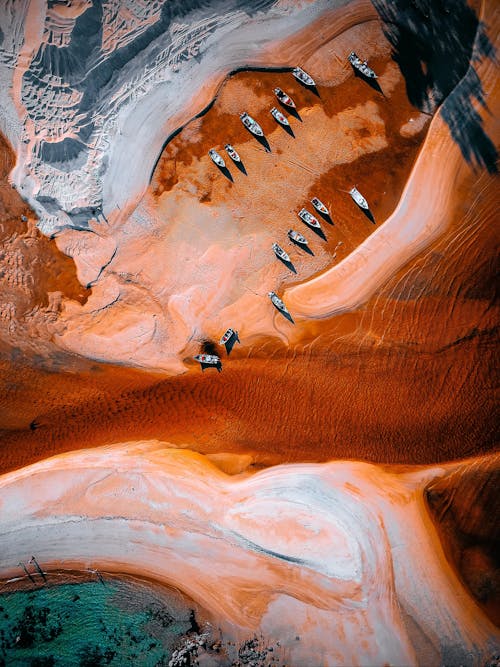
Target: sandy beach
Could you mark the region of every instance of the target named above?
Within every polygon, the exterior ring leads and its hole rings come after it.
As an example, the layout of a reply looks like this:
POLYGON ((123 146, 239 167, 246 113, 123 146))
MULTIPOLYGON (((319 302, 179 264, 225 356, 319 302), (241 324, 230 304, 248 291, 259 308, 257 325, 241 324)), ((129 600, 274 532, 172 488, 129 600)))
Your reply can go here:
POLYGON ((166 449, 164 443, 123 443, 115 447, 60 456, 2 477, 1 531, 6 549, 2 552, 0 568, 6 577, 19 574, 11 564, 19 562, 35 541, 37 557, 44 568, 93 569, 130 574, 146 573, 156 580, 181 589, 205 608, 217 624, 236 639, 251 631, 263 630, 270 641, 278 637, 292 665, 311 659, 317 664, 420 663, 417 655, 473 655, 475 663, 492 651, 496 630, 471 602, 466 602, 458 581, 446 562, 422 502, 424 484, 446 472, 446 468, 417 469, 400 475, 358 462, 281 466, 256 474, 227 476, 198 454, 166 449), (338 632, 327 632, 333 622, 338 632))

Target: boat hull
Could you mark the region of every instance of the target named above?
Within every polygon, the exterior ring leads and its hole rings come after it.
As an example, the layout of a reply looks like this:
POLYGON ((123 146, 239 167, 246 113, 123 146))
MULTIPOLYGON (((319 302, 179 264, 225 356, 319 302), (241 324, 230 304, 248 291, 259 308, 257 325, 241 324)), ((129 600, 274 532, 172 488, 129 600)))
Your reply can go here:
POLYGON ((329 211, 325 205, 321 202, 319 200, 315 202, 314 200, 311 200, 311 203, 317 211, 324 214, 325 215, 329 215, 329 211))
POLYGON ((218 166, 222 168, 225 168, 225 162, 223 158, 217 153, 215 151, 213 152, 209 152, 209 155, 213 162, 218 166))
POLYGON ((321 227, 319 221, 307 211, 302 210, 298 213, 299 217, 304 223, 313 228, 320 229, 321 227))
POLYGON ((263 137, 264 135, 262 128, 258 124, 255 120, 251 118, 248 114, 245 113, 239 116, 243 124, 250 132, 256 136, 263 137))
POLYGON ((232 147, 227 147, 226 145, 225 149, 230 158, 235 162, 241 162, 241 159, 239 155, 232 147))
POLYGON ((292 73, 295 78, 305 85, 312 87, 316 86, 314 79, 303 70, 299 68, 295 68, 292 73))

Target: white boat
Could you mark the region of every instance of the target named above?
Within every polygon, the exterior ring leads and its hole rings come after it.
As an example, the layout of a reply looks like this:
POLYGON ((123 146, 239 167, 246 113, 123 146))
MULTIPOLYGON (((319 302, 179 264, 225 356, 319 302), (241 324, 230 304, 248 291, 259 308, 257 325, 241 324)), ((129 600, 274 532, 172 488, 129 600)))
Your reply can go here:
POLYGON ((289 238, 293 241, 300 244, 304 245, 308 245, 308 242, 306 238, 298 232, 294 230, 290 229, 287 233, 289 238))
POLYGON ((312 77, 308 74, 300 67, 295 67, 292 72, 293 76, 297 79, 303 83, 308 86, 316 86, 315 82, 312 77))
POLYGON ((275 292, 271 291, 267 293, 269 297, 270 297, 271 301, 276 308, 283 313, 288 317, 291 319, 291 316, 283 301, 279 298, 275 292))
POLYGON ((378 78, 375 72, 368 66, 366 61, 362 61, 355 52, 351 52, 351 53, 348 57, 349 62, 351 63, 353 67, 362 73, 365 77, 370 78, 374 78, 374 79, 378 78))
POLYGON ((224 159, 220 156, 220 154, 214 149, 210 149, 208 153, 210 157, 216 165, 222 168, 226 167, 224 159))
POLYGON ((257 122, 250 116, 244 111, 240 116, 240 118, 245 127, 256 136, 264 136, 263 130, 257 122))
POLYGON ((277 122, 284 126, 289 126, 290 124, 288 120, 284 114, 279 111, 276 107, 271 108, 271 113, 277 122))
POLYGON ((234 336, 238 337, 238 332, 231 328, 228 328, 221 338, 219 342, 220 345, 224 345, 234 336))
POLYGON ((239 155, 232 145, 226 143, 225 148, 226 152, 227 152, 231 159, 235 162, 241 162, 241 159, 239 155))
POLYGON ((354 187, 349 191, 349 193, 356 204, 361 208, 366 209, 364 210, 369 210, 369 206, 366 199, 365 199, 357 189, 358 188, 354 187))
POLYGON ((291 108, 296 108, 296 105, 290 96, 287 94, 281 89, 277 87, 273 90, 278 100, 283 104, 291 108))
POLYGON ((289 256, 277 243, 273 243, 272 248, 278 258, 281 259, 286 262, 290 263, 291 261, 289 256))
POLYGON ((302 221, 311 227, 317 228, 321 229, 320 223, 315 216, 314 216, 308 211, 303 207, 298 214, 302 221))
POLYGON ((319 212, 324 214, 325 215, 329 215, 329 212, 328 208, 316 197, 311 198, 311 202, 315 209, 319 212))
POLYGON ((220 357, 216 355, 208 354, 199 354, 194 356, 194 359, 203 365, 214 366, 218 368, 218 370, 222 368, 220 357))

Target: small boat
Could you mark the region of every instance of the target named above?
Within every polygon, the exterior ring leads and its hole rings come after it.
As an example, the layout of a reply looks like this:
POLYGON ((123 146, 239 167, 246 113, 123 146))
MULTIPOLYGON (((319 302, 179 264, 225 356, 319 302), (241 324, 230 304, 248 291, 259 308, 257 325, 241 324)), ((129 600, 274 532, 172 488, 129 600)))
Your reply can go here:
POLYGON ((208 153, 210 157, 216 165, 222 168, 226 166, 224 160, 215 149, 210 149, 208 153))
POLYGON ((316 85, 312 77, 308 74, 300 67, 295 67, 292 72, 293 76, 301 82, 306 85, 311 87, 316 85))
POLYGON ((316 197, 311 198, 311 202, 315 209, 319 212, 324 214, 325 215, 329 215, 329 212, 328 208, 316 197))
POLYGON ((264 136, 263 130, 257 122, 244 111, 240 116, 240 118, 245 127, 256 136, 264 136))
POLYGON ((290 124, 288 120, 284 114, 279 111, 276 107, 271 108, 271 113, 275 120, 279 123, 284 126, 289 126, 290 124))
POLYGON ((277 87, 273 90, 278 100, 283 104, 291 108, 296 108, 296 105, 290 96, 287 94, 281 89, 277 87))
POLYGON ((221 338, 219 342, 220 345, 224 345, 229 342, 232 337, 235 336, 238 340, 238 332, 231 328, 228 328, 221 338))
POLYGON ((273 243, 272 248, 278 258, 286 262, 290 263, 291 261, 289 256, 277 243, 273 243))
POLYGON ((227 152, 231 159, 235 162, 241 162, 241 159, 239 155, 235 149, 230 144, 226 144, 225 147, 226 152, 227 152))
POLYGON ((220 371, 222 367, 221 361, 219 356, 210 354, 199 354, 194 356, 194 359, 199 362, 202 366, 202 371, 204 366, 212 366, 216 367, 220 371))
POLYGON ((364 210, 369 210, 369 206, 366 199, 365 199, 357 189, 358 188, 354 187, 349 191, 349 193, 356 204, 361 208, 366 209, 364 210))
POLYGON ((298 214, 301 220, 311 227, 313 227, 321 229, 320 223, 315 216, 314 216, 308 211, 303 207, 298 214))
POLYGON ((351 52, 351 53, 348 57, 349 62, 351 63, 353 67, 363 74, 366 78, 374 78, 374 79, 378 78, 375 72, 368 66, 366 61, 362 61, 355 52, 351 52))
POLYGON ((288 318, 292 319, 290 314, 283 301, 279 298, 275 292, 271 291, 268 294, 274 306, 288 318))
POLYGON ((308 242, 306 238, 298 232, 294 230, 290 229, 287 233, 289 238, 293 241, 302 245, 308 245, 308 242))

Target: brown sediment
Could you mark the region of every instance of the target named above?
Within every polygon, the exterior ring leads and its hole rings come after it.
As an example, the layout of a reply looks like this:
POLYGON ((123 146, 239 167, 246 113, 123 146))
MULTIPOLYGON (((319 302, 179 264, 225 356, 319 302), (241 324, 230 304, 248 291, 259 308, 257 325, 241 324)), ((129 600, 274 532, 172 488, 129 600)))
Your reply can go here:
MULTIPOLYGON (((252 336, 226 358, 222 350, 224 369, 220 375, 191 366, 188 374, 173 378, 94 363, 83 371, 69 356, 58 362, 60 368, 75 363, 73 372, 50 372, 14 360, 6 365, 2 383, 4 413, 1 456, 2 470, 9 470, 62 451, 140 438, 158 438, 203 452, 248 454, 256 464, 348 458, 384 463, 426 464, 489 452, 495 447, 495 422, 491 389, 498 316, 493 287, 497 241, 493 223, 495 211, 495 177, 469 173, 456 182, 449 214, 452 222, 444 235, 406 265, 361 306, 328 320, 300 322, 300 333, 289 346, 269 336, 252 336)), ((408 104, 400 76, 387 51, 371 63, 382 73, 391 103, 387 108, 376 91, 351 75, 334 87, 319 85, 321 99, 297 85, 290 74, 240 73, 229 80, 211 111, 191 123, 166 148, 148 196, 157 203, 173 189, 182 189, 191 176, 205 205, 239 205, 246 214, 241 226, 265 226, 277 234, 292 226, 304 232, 294 210, 314 194, 332 206, 333 228, 322 222, 330 241, 321 259, 300 259, 305 272, 331 261, 334 245, 345 235, 339 260, 375 229, 339 187, 357 184, 372 205, 377 225, 393 210, 410 170, 424 132, 398 134, 416 112, 408 104), (361 118, 352 138, 358 149, 371 135, 389 144, 337 166, 325 158, 325 173, 298 172, 306 186, 292 195, 277 190, 273 176, 267 183, 251 182, 251 168, 268 158, 270 167, 286 181, 293 170, 284 159, 307 148, 300 143, 313 136, 315 146, 333 130, 338 113, 347 121, 361 118), (298 101, 303 123, 290 119, 298 138, 290 140, 267 112, 275 100, 271 90, 278 84, 298 101), (206 151, 216 143, 219 148, 227 141, 233 143, 250 169, 248 178, 229 166, 239 181, 233 185, 209 162, 206 151), (267 157, 236 116, 244 101, 270 138, 273 153, 267 157), (373 128, 374 107, 363 116, 364 104, 374 104, 381 123, 373 128), (197 158, 203 156, 208 167, 196 173, 197 158), (285 206, 283 220, 275 220, 278 206, 285 206)), ((372 22, 365 26, 380 38, 378 26, 372 22)), ((306 233, 319 247, 323 242, 306 233)))
POLYGON ((496 625, 500 626, 500 529, 498 523, 500 512, 500 454, 486 460, 467 463, 450 473, 430 483, 426 488, 426 499, 440 535, 448 558, 457 571, 461 579, 488 616, 496 625))
MULTIPOLYGON (((151 183, 152 194, 156 198, 187 182, 196 183, 200 201, 215 205, 232 205, 235 211, 243 212, 242 228, 272 229, 280 239, 288 226, 298 229, 315 245, 328 250, 329 261, 338 262, 373 232, 374 226, 346 193, 355 183, 367 198, 376 223, 381 223, 395 208, 424 137, 430 117, 411 135, 403 135, 400 130, 410 118, 419 119, 421 114, 408 103, 404 81, 391 60, 388 48, 384 56, 373 60, 372 64, 381 74, 382 87, 387 81, 387 94, 372 88, 364 81, 347 73, 339 85, 320 85, 320 97, 302 86, 287 72, 239 72, 229 77, 219 91, 215 102, 206 114, 191 121, 164 149, 151 183), (309 201, 315 195, 330 207, 334 227, 317 215, 327 237, 327 242, 321 241, 296 216, 302 205, 315 212, 309 201), (261 164, 266 159, 255 138, 243 128, 237 113, 246 110, 258 121, 270 143, 272 153, 268 157, 269 171, 263 176, 261 164), (231 183, 212 166, 201 177, 198 173, 199 162, 213 146, 219 150, 235 180, 231 183), (274 86, 286 90, 295 101, 301 121, 279 104, 273 93, 274 86), (268 112, 275 105, 288 116, 296 138, 289 139, 268 112), (238 150, 248 171, 247 177, 241 175, 223 149, 224 143, 230 143, 238 150)), ((301 265, 300 278, 289 277, 288 284, 303 280, 324 266, 324 256, 315 259, 309 257, 306 266, 301 265)), ((372 41, 383 41, 381 30, 375 21, 364 28, 372 41)))

